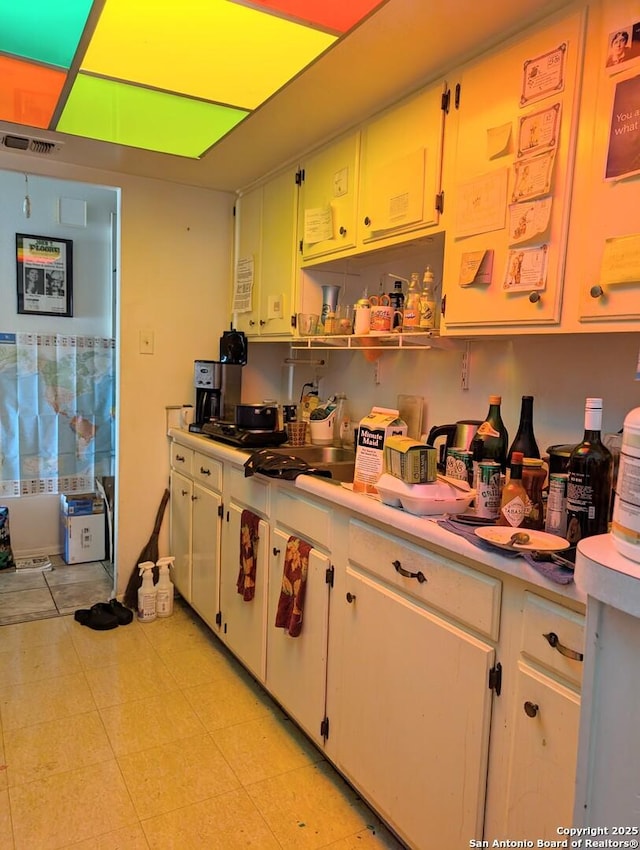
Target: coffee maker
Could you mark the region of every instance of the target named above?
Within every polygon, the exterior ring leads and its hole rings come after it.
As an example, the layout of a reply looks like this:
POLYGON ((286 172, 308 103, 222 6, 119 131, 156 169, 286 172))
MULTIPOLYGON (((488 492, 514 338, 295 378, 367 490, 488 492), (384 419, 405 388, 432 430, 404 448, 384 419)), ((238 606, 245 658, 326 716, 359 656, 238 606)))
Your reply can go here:
POLYGON ((194 382, 196 395, 194 417, 194 425, 189 429, 200 433, 203 424, 212 420, 220 420, 228 422, 235 422, 235 406, 241 402, 241 378, 242 364, 207 360, 196 360, 194 364, 194 382))

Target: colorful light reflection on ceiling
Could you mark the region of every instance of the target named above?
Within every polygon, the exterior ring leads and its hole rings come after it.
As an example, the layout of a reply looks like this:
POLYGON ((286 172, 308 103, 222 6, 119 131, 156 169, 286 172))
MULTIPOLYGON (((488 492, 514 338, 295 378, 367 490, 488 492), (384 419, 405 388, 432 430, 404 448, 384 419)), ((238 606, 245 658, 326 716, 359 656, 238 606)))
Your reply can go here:
POLYGON ((153 151, 198 158, 387 0, 200 0, 24 0, 20 3, 2 3, 0 10, 0 120, 153 151))

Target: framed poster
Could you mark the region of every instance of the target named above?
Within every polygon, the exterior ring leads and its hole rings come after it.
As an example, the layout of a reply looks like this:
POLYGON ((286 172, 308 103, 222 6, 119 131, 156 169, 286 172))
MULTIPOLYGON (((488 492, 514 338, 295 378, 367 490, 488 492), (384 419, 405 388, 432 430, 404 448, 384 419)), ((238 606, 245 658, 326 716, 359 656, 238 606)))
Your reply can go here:
POLYGON ((49 315, 73 317, 72 240, 60 239, 24 234, 16 234, 17 300, 18 314, 49 315))

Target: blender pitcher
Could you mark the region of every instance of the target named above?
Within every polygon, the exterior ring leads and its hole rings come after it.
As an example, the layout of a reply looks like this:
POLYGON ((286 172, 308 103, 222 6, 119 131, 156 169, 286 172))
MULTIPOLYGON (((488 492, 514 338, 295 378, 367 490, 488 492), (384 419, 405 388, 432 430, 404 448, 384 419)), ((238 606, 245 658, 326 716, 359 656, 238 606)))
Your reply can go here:
POLYGON ((324 285, 321 287, 322 291, 322 299, 321 322, 324 326, 329 313, 335 314, 337 309, 338 298, 340 290, 340 286, 336 285, 324 285))

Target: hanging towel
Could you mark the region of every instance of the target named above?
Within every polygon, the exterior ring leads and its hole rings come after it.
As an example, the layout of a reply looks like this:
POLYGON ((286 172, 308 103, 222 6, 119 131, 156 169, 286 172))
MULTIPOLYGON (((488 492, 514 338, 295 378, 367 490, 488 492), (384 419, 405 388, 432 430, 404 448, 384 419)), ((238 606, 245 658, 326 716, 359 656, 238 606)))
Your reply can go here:
POLYGON ((259 536, 258 532, 260 519, 251 510, 244 509, 241 516, 239 571, 237 582, 237 592, 243 596, 244 602, 253 600, 255 593, 257 556, 259 536))
POLYGON ((309 556, 312 545, 292 535, 288 541, 284 563, 282 584, 274 626, 286 629, 291 637, 298 637, 302 629, 303 610, 308 570, 309 556))

